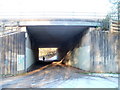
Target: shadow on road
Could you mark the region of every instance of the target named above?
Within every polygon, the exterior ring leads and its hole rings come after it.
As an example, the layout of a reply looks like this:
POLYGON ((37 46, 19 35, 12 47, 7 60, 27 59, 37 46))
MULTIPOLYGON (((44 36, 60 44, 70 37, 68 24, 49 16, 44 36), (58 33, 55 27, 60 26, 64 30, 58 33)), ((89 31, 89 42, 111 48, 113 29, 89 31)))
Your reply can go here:
POLYGON ((117 84, 118 79, 113 77, 111 81, 111 77, 102 78, 102 77, 90 75, 88 74, 83 70, 78 69, 70 66, 67 66, 63 64, 60 63, 62 62, 36 62, 34 66, 36 67, 32 68, 33 71, 27 73, 22 75, 9 78, 3 79, 1 83, 0 81, 0 86, 2 86, 2 88, 96 88, 94 87, 101 88, 107 88, 105 87, 113 88, 118 87, 118 82, 117 84), (114 81, 114 82, 112 81, 113 79, 114 81))
POLYGON ((54 61, 50 60, 52 61, 38 61, 33 65, 32 66, 29 70, 28 68, 28 72, 33 71, 40 68, 53 63, 54 62, 60 62, 57 60, 52 60, 54 61))

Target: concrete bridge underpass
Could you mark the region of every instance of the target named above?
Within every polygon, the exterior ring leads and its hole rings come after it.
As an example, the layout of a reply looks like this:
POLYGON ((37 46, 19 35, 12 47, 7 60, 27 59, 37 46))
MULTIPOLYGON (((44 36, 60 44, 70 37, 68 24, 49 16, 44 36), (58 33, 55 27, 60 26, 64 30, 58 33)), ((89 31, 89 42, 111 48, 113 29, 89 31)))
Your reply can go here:
POLYGON ((51 21, 50 24, 43 25, 42 22, 40 26, 39 24, 34 25, 35 23, 30 25, 26 25, 27 37, 27 43, 28 41, 26 48, 26 69, 30 68, 28 66, 29 61, 31 64, 31 65, 37 61, 38 59, 38 48, 58 48, 57 55, 57 61, 59 61, 64 58, 64 57, 67 53, 67 52, 71 50, 78 44, 80 40, 84 35, 86 33, 87 33, 90 27, 95 27, 100 26, 100 24, 99 22, 87 21, 78 21, 80 20, 72 21, 68 20, 64 21, 60 20, 62 21, 56 20, 58 21, 51 21), (34 60, 32 60, 33 56, 32 58, 29 51, 36 52, 34 56, 34 60), (36 59, 35 57, 36 55, 36 59))
MULTIPOLYGON (((3 57, 1 57, 1 60, 3 60, 3 64, 2 69, 3 74, 16 74, 25 72, 31 70, 34 64, 39 61, 38 54, 38 48, 58 48, 57 53, 57 61, 63 60, 63 62, 64 64, 76 67, 82 69, 82 70, 91 71, 91 62, 90 60, 91 50, 90 46, 91 42, 92 38, 91 40, 90 32, 91 28, 101 27, 101 23, 96 21, 91 20, 78 20, 80 19, 74 20, 61 20, 57 19, 59 20, 50 20, 30 21, 21 21, 19 22, 19 26, 16 26, 20 29, 16 29, 19 31, 4 32, 1 36, 3 42, 1 45, 4 47, 0 50, 2 50, 3 57), (72 57, 76 57, 77 58, 72 61, 72 57), (5 65, 5 63, 6 62, 9 64, 5 65), (78 51, 76 51, 77 49, 75 48, 78 48, 78 51), (87 63, 87 67, 86 65, 87 63)), ((10 24, 6 24, 6 27, 10 27, 10 24)), ((16 27, 14 24, 13 27, 16 27)), ((98 71, 100 71, 99 68, 98 71)), ((116 69, 115 73, 117 71, 116 69)))
MULTIPOLYGON (((30 49, 29 44, 28 45, 26 48, 28 48, 28 50, 33 48, 36 48, 35 50, 37 51, 35 52, 38 52, 38 48, 58 48, 58 55, 57 53, 58 57, 57 60, 61 60, 67 52, 73 48, 74 48, 75 44, 77 44, 77 42, 89 28, 88 26, 75 26, 67 25, 69 26, 61 25, 45 25, 41 26, 28 26, 26 27, 27 31, 27 36, 28 34, 29 39, 26 40, 29 40, 30 38, 30 43, 33 44, 30 49), (64 49, 64 50, 61 49, 65 48, 64 49), (61 55, 62 54, 64 55, 61 55)), ((27 62, 25 63, 29 62, 28 60, 27 62)), ((29 54, 28 56, 30 56, 29 54)), ((29 60, 31 59, 27 59, 29 60)), ((37 58, 36 60, 38 60, 37 58)), ((27 53, 26 54, 27 56, 27 53)))

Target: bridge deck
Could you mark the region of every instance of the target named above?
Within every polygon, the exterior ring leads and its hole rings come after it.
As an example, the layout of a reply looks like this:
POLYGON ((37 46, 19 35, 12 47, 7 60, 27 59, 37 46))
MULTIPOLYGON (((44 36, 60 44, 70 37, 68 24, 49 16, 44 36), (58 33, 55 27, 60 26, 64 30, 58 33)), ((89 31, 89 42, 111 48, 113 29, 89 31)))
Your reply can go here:
POLYGON ((26 20, 28 19, 22 20, 17 19, 9 20, 1 20, 0 23, 2 26, 4 24, 6 26, 18 26, 16 25, 23 26, 31 26, 46 25, 68 25, 72 26, 70 25, 81 26, 89 26, 93 27, 97 26, 101 26, 101 21, 100 20, 86 19, 73 19, 71 18, 67 19, 61 18, 63 19, 58 18, 60 19, 30 19, 26 20))

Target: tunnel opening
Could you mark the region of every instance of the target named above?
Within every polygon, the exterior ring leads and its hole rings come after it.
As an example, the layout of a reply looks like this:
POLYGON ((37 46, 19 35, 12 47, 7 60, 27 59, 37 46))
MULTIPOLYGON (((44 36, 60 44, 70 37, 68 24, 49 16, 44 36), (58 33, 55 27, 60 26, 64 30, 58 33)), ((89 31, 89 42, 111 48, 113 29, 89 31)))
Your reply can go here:
POLYGON ((54 61, 58 61, 57 62, 62 60, 63 62, 64 60, 64 58, 67 53, 75 47, 83 35, 85 31, 86 32, 87 31, 89 27, 88 26, 68 25, 41 25, 39 26, 28 26, 26 27, 27 31, 27 35, 26 38, 27 36, 26 45, 26 68, 28 71, 32 69, 33 71, 33 67, 36 68, 34 67, 40 68, 40 67, 45 65, 50 64, 54 61), (57 58, 51 62, 50 61, 48 58, 49 54, 47 57, 47 55, 43 55, 39 56, 41 53, 40 54, 40 49, 51 49, 49 48, 54 49, 55 49, 56 56, 52 58, 57 58), (46 61, 47 62, 43 62, 43 57, 45 57, 46 61))
POLYGON ((57 56, 58 58, 57 53, 58 53, 57 50, 59 48, 39 48, 39 54, 38 58, 39 56, 39 61, 47 62, 56 61, 57 61, 57 56))

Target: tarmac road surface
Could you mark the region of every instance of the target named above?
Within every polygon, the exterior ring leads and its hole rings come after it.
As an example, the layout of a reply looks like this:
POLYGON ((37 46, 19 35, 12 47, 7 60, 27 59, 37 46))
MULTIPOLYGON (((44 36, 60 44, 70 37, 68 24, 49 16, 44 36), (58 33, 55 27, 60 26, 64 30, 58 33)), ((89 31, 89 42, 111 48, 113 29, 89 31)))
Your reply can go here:
POLYGON ((21 75, 13 77, 5 78, 0 83, 0 87, 5 88, 118 88, 118 78, 116 77, 99 76, 90 75, 89 73, 79 69, 68 66, 66 66, 57 62, 50 64, 43 67, 41 67, 26 74, 21 75))

